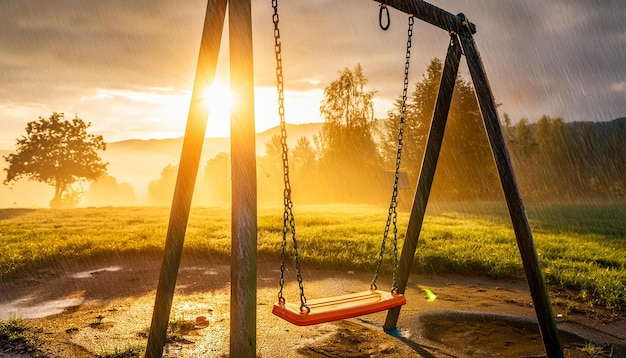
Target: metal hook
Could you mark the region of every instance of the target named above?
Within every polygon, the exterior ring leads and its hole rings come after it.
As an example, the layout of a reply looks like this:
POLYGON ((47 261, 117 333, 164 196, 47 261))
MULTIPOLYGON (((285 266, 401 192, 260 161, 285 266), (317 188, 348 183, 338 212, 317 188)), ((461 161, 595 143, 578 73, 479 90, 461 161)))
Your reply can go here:
POLYGON ((384 31, 388 30, 388 29, 390 25, 390 18, 389 11, 386 4, 381 2, 380 6, 379 15, 379 24, 380 28, 384 31), (387 13, 386 14, 386 25, 383 25, 383 12, 387 13))

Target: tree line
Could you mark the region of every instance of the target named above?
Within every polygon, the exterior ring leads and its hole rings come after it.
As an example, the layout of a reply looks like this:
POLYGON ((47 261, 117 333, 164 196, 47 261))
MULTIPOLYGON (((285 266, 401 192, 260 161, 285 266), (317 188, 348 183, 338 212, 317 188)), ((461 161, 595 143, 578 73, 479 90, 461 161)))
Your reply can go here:
MULTIPOLYGON (((359 64, 352 69, 344 68, 339 74, 339 78, 326 87, 319 111, 325 121, 321 130, 311 141, 306 137, 299 138, 289 154, 289 167, 295 201, 302 203, 361 203, 378 204, 387 203, 390 198, 398 143, 398 128, 402 103, 399 98, 384 120, 374 119, 372 100, 375 92, 366 90, 367 80, 359 64)), ((544 115, 533 125, 525 117, 513 124, 505 113, 502 127, 520 189, 525 200, 539 201, 552 200, 613 199, 626 197, 626 119, 605 123, 565 123, 563 118, 544 115)), ((456 82, 445 134, 431 194, 431 200, 501 200, 503 194, 473 87, 469 82, 459 77, 456 82)), ((410 203, 418 178, 443 67, 441 59, 433 59, 420 80, 416 82, 406 104, 401 170, 408 183, 400 193, 401 202, 410 203)), ((277 134, 266 143, 266 154, 257 158, 258 202, 276 204, 282 203, 283 174, 280 138, 277 134)), ((221 153, 206 163, 203 180, 198 186, 206 201, 202 204, 229 203, 230 161, 227 153, 221 153)), ((164 203, 171 195, 158 199, 163 191, 160 186, 173 180, 163 177, 151 183, 149 194, 153 203, 164 203)), ((174 178, 176 172, 171 169, 170 178, 174 178)))
MULTIPOLYGON (((294 201, 298 203, 349 203, 388 204, 391 194, 398 142, 398 130, 402 102, 398 98, 384 120, 375 120, 373 100, 375 92, 367 88, 368 81, 361 66, 357 64, 354 68, 345 68, 339 72, 339 77, 325 88, 319 112, 324 120, 321 131, 312 138, 300 137, 289 151, 288 158, 294 201)), ((525 200, 564 200, 624 198, 626 193, 626 118, 602 123, 583 122, 567 123, 560 117, 541 116, 535 124, 523 117, 514 124, 505 113, 502 126, 522 195, 525 200)), ((62 114, 54 113, 49 117, 27 124, 27 135, 17 140, 17 151, 3 158, 9 163, 5 185, 22 177, 52 185, 56 191, 50 206, 56 207, 76 205, 79 192, 72 192, 72 184, 79 180, 95 180, 87 194, 93 198, 135 200, 132 188, 106 175, 107 162, 103 164, 96 151, 106 149, 103 137, 86 133, 90 125, 77 118, 66 120, 62 114)), ((472 85, 459 76, 456 81, 445 134, 431 194, 432 200, 496 200, 502 197, 498 176, 472 85)), ((407 99, 404 126, 400 202, 406 206, 410 203, 418 178, 443 68, 441 59, 433 59, 420 79, 414 85, 407 99)), ((199 174, 194 199, 196 204, 205 205, 226 204, 230 203, 230 159, 228 153, 220 153, 205 163, 199 174)), ((257 158, 257 173, 259 204, 282 204, 284 172, 280 136, 274 136, 265 144, 266 154, 257 158)), ((171 202, 178 166, 168 165, 148 186, 149 204, 167 205, 171 202)))
POLYGON ((518 181, 524 195, 534 200, 573 200, 588 198, 626 198, 626 117, 606 123, 581 122, 577 123, 565 123, 562 117, 551 117, 544 115, 533 125, 525 118, 520 119, 513 127, 510 123, 510 119, 505 117, 504 133, 514 166, 518 174, 518 181))

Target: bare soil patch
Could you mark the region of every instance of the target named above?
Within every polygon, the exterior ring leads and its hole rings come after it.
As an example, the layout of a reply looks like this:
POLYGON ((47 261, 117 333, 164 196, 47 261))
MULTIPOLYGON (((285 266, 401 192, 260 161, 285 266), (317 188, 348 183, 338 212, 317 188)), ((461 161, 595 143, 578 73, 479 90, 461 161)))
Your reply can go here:
MULTIPOLYGON (((278 289, 279 262, 261 260, 258 265, 257 314, 257 355, 266 357, 542 357, 544 352, 526 283, 456 275, 436 276, 412 276, 406 292, 407 304, 402 310, 397 331, 386 333, 381 330, 385 317, 385 312, 359 318, 307 327, 296 327, 272 315, 271 311, 278 289), (430 302, 425 298, 424 287, 432 290, 438 297, 430 302)), ((160 257, 135 256, 101 258, 88 261, 65 262, 23 274, 17 279, 0 281, 0 319, 16 316, 25 318, 37 338, 37 351, 28 353, 20 347, 0 343, 0 357, 90 357, 118 352, 120 357, 145 347, 160 267, 160 257)), ((184 257, 179 273, 171 318, 172 325, 165 351, 166 357, 226 357, 229 349, 229 322, 230 268, 228 262, 208 258, 184 257)), ((566 356, 571 357, 590 357, 593 350, 617 357, 626 357, 626 325, 622 313, 582 301, 573 293, 561 290, 550 293, 566 356)), ((341 271, 308 269, 303 273, 308 298, 343 294, 368 288, 371 274, 341 271)), ((292 270, 287 270, 286 300, 296 300, 298 291, 292 270)), ((389 281, 382 277, 380 286, 389 281)))

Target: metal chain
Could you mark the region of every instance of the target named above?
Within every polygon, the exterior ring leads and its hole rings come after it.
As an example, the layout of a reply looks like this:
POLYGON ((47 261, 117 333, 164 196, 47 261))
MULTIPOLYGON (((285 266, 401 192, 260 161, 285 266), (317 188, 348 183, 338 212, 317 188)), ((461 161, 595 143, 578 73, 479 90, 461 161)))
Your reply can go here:
POLYGON ((404 84, 402 96, 400 119, 398 137, 398 142, 394 180, 392 195, 382 242, 378 257, 374 279, 372 281, 371 286, 372 290, 377 288, 376 283, 382 263, 386 243, 391 225, 393 224, 393 235, 394 263, 392 291, 397 291, 398 250, 397 247, 397 206, 398 186, 400 174, 400 168, 403 145, 403 134, 406 112, 409 82, 409 71, 412 35, 414 20, 414 15, 408 17, 408 36, 406 50, 404 74, 404 84))
POLYGON ((284 189, 284 202, 282 242, 281 248, 280 287, 278 294, 278 299, 281 304, 285 302, 283 295, 285 263, 288 230, 291 230, 297 275, 297 279, 300 291, 301 310, 311 311, 306 304, 306 298, 303 285, 301 273, 301 267, 298 252, 296 233, 295 218, 293 212, 293 203, 291 197, 291 187, 289 175, 287 136, 284 105, 284 84, 282 62, 281 41, 280 37, 278 7, 278 0, 272 0, 274 32, 275 47, 276 67, 276 72, 278 99, 278 112, 280 119, 280 124, 284 189))

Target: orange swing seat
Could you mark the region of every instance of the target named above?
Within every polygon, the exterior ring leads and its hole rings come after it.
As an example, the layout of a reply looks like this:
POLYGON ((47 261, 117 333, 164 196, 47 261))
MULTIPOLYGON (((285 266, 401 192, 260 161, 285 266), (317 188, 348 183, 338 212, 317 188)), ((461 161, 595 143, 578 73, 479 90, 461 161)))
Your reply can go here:
POLYGON ((300 326, 312 325, 360 316, 386 310, 406 304, 406 300, 403 294, 372 289, 344 295, 315 299, 306 302, 309 310, 301 310, 299 304, 280 302, 275 303, 273 307, 272 313, 295 325, 300 326))

